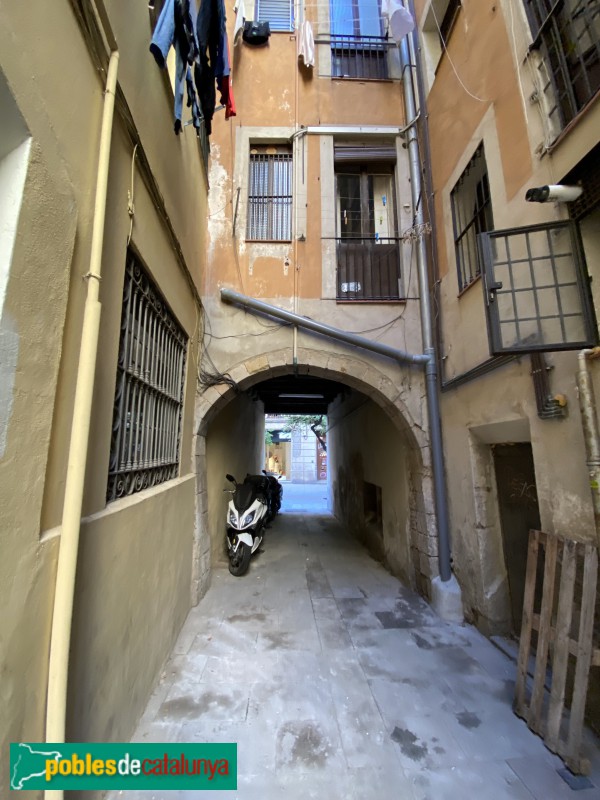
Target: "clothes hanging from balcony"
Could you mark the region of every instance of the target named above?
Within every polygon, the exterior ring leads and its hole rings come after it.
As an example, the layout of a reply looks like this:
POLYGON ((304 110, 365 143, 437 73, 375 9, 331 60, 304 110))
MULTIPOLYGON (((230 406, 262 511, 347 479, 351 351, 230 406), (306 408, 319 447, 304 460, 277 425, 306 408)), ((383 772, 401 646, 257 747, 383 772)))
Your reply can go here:
POLYGON ((176 57, 174 95, 174 130, 177 135, 183 128, 182 117, 184 93, 187 92, 187 107, 191 109, 192 123, 198 132, 204 120, 206 135, 210 137, 216 104, 216 87, 218 86, 226 120, 236 114, 232 87, 228 41, 225 26, 226 19, 223 0, 202 0, 198 14, 192 0, 165 0, 151 40, 150 50, 160 68, 166 68, 169 49, 174 46, 176 57), (190 68, 193 64, 193 76, 190 68))
POLYGON ((187 104, 192 110, 192 119, 195 129, 199 130, 201 123, 201 114, 194 86, 188 65, 194 63, 198 56, 198 47, 195 39, 190 0, 166 0, 158 20, 151 41, 150 50, 161 70, 167 67, 167 58, 170 48, 174 46, 176 55, 174 97, 174 130, 177 135, 182 129, 182 115, 184 91, 187 90, 187 104), (189 74, 190 80, 186 80, 189 74))
POLYGON ((382 0, 381 7, 381 14, 387 29, 393 40, 398 43, 409 33, 415 28, 415 23, 413 18, 409 11, 405 8, 401 0, 382 0))
POLYGON ((303 60, 305 67, 314 67, 315 59, 314 38, 311 24, 309 20, 304 20, 302 23, 298 32, 297 40, 298 44, 298 58, 303 60))
POLYGON ((227 120, 236 114, 230 75, 229 45, 226 30, 226 20, 224 0, 202 0, 196 22, 196 33, 199 49, 199 69, 195 70, 196 87, 200 96, 208 134, 210 133, 215 107, 212 103, 212 113, 209 107, 215 90, 215 79, 221 95, 221 103, 225 108, 225 116, 227 120))
POLYGON ((234 26, 233 39, 233 44, 234 48, 242 39, 245 19, 245 11, 244 0, 238 0, 233 10, 236 12, 236 18, 234 26))
POLYGON ((220 92, 220 102, 225 108, 225 119, 227 120, 236 115, 235 104, 233 94, 229 47, 228 42, 226 37, 225 57, 226 55, 224 74, 217 78, 217 85, 220 92))

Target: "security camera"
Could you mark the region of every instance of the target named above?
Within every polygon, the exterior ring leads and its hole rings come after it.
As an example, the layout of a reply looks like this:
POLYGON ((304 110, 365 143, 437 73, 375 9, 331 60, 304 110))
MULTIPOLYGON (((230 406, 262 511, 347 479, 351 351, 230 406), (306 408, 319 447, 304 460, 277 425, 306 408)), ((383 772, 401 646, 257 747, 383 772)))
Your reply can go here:
POLYGON ((572 202, 579 198, 584 189, 580 186, 547 185, 537 188, 532 188, 526 191, 525 201, 543 203, 552 201, 557 202, 572 202))

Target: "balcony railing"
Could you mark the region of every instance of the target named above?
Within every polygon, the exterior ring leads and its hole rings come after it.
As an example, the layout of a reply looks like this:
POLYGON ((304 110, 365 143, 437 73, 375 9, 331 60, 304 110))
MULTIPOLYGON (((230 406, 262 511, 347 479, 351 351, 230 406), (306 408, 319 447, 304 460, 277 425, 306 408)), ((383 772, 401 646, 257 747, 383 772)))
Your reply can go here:
POLYGON ((337 301, 376 301, 397 300, 402 297, 400 281, 400 240, 396 238, 377 238, 367 238, 337 239, 337 301))
POLYGON ((370 79, 388 79, 388 68, 387 51, 389 44, 385 37, 342 35, 331 34, 330 38, 332 58, 332 77, 370 79))

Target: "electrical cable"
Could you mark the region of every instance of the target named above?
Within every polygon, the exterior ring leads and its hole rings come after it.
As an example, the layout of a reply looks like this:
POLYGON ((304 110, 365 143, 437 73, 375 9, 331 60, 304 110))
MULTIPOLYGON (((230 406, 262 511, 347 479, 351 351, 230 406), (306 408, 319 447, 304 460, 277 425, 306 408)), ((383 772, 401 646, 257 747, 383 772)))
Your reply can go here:
POLYGON ((466 86, 460 77, 448 51, 436 14, 433 2, 430 7, 432 11, 435 23, 438 30, 443 49, 447 56, 450 64, 458 81, 464 90, 470 97, 479 102, 484 103, 489 102, 489 100, 482 99, 471 92, 466 86))

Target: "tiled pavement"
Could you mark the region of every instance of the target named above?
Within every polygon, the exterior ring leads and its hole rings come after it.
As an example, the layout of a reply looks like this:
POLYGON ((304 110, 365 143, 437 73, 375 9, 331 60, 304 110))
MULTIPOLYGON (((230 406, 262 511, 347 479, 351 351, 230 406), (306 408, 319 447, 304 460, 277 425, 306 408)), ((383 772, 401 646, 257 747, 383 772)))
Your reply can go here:
MULTIPOLYGON (((590 788, 574 792, 556 772, 563 766, 511 711, 515 664, 472 627, 442 622, 424 601, 397 581, 342 530, 332 516, 280 515, 268 533, 263 552, 254 557, 247 576, 234 579, 223 566, 215 570, 208 595, 191 612, 133 739, 145 742, 238 742, 238 792, 168 792, 167 798, 290 800, 448 800, 482 798, 489 800, 587 800, 600 797, 600 753, 597 740, 586 734, 585 753, 593 762, 590 788)), ((126 792, 128 798, 160 798, 157 792, 126 792)))

